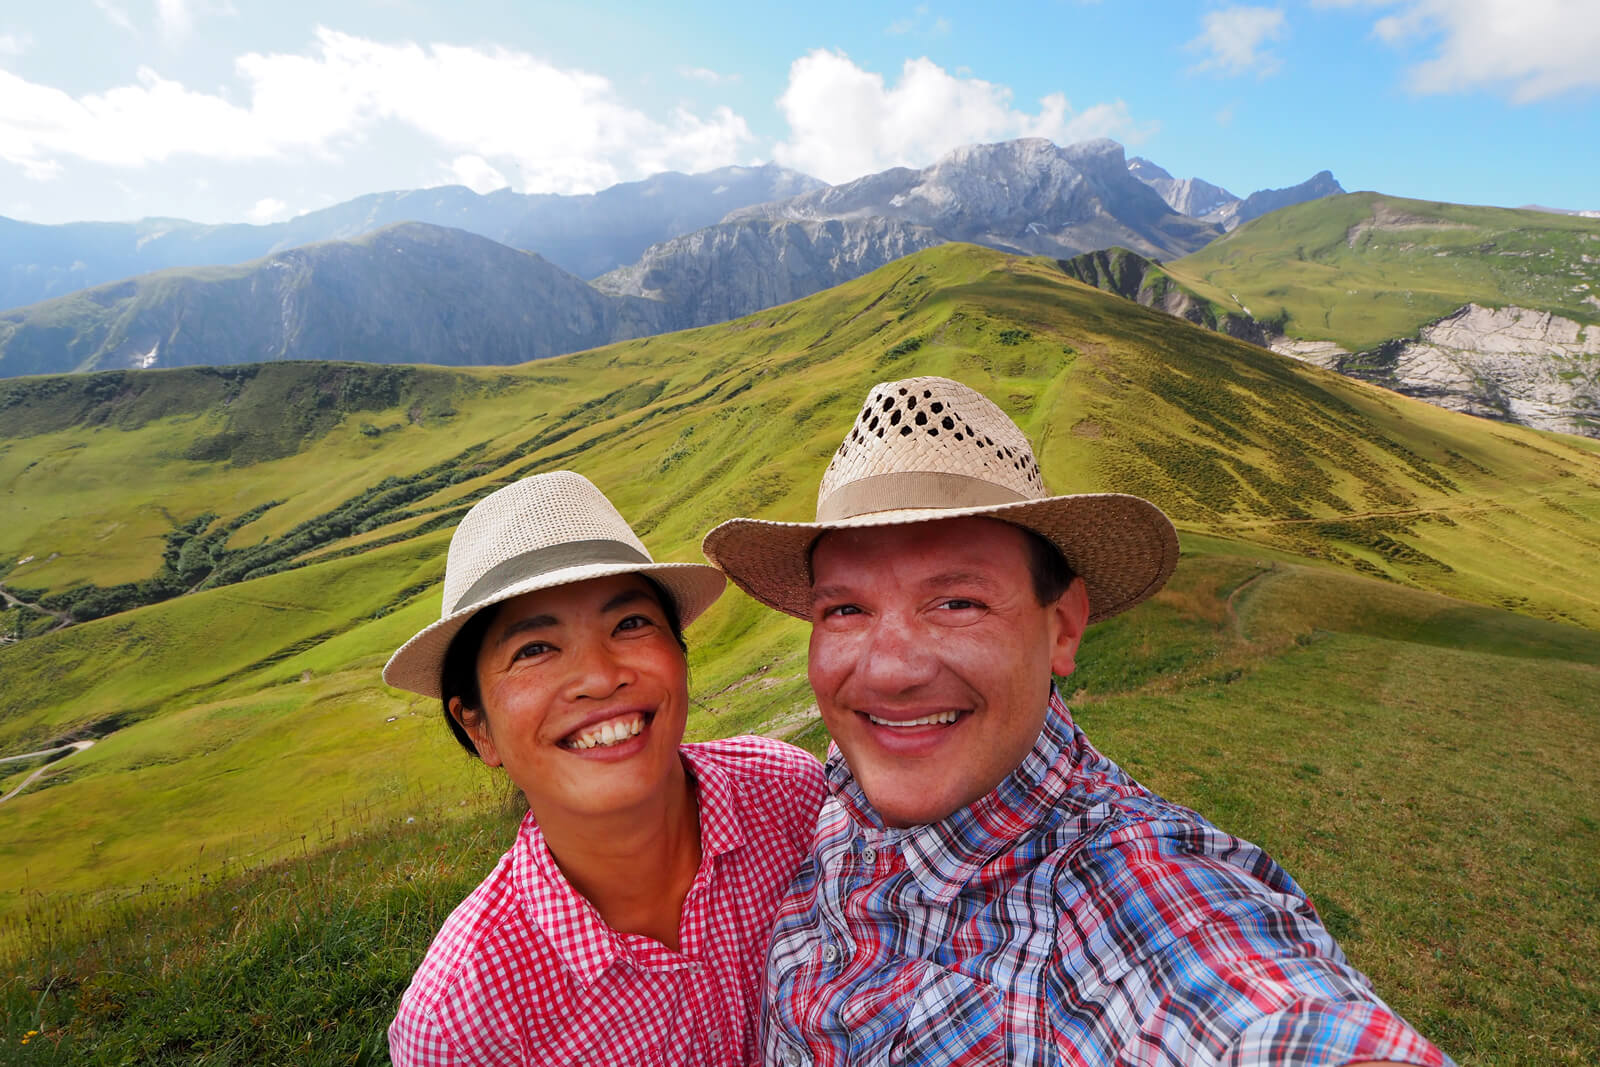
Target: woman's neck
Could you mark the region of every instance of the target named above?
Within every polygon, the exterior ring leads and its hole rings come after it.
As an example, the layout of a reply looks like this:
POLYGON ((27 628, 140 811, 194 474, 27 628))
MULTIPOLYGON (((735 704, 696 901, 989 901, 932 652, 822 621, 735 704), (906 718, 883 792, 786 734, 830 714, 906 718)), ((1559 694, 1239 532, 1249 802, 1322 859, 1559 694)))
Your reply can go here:
POLYGON ((701 861, 697 795, 680 760, 677 773, 669 777, 664 793, 646 806, 601 817, 553 812, 535 812, 548 849, 570 884, 596 908, 603 920, 616 931, 651 937, 674 951, 679 948, 679 929, 682 907, 701 861))

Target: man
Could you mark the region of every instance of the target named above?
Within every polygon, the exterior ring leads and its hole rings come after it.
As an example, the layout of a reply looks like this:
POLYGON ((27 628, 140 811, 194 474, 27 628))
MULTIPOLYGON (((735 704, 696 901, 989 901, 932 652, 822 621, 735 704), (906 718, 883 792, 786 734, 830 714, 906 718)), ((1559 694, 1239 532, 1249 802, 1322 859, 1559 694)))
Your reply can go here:
POLYGON ((1174 571, 1179 547, 1170 521, 1148 501, 1115 493, 1048 497, 1031 448, 1019 429, 988 399, 947 378, 915 378, 876 386, 822 479, 815 524, 731 520, 706 536, 705 554, 763 603, 811 622, 809 677, 835 745, 816 842, 781 907, 768 960, 761 1041, 768 1064, 1345 1064, 1383 1062, 1438 1065, 1450 1062, 1387 1007, 1348 963, 1297 884, 1263 852, 1146 790, 1091 746, 1054 690, 1051 675, 1069 675, 1085 627, 1151 597, 1174 571))

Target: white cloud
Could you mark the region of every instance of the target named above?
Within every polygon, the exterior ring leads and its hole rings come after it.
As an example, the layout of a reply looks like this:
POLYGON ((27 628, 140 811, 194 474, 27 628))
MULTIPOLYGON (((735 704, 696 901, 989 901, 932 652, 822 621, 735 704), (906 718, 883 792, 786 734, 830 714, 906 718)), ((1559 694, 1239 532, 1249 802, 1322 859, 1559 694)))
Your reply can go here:
POLYGON ((157 17, 163 32, 170 38, 181 38, 187 36, 193 26, 193 14, 189 8, 188 0, 156 0, 157 17))
POLYGON ((1206 13, 1202 19, 1203 32, 1185 45, 1188 50, 1206 53, 1206 57, 1191 70, 1196 71, 1215 71, 1228 76, 1254 72, 1263 77, 1275 72, 1281 67, 1281 60, 1263 47, 1266 43, 1280 39, 1286 28, 1286 19, 1282 8, 1235 6, 1206 13))
POLYGON ((678 72, 682 77, 711 84, 719 84, 725 82, 734 83, 739 82, 742 77, 738 74, 723 74, 708 68, 700 67, 679 67, 678 72))
POLYGON ((30 50, 34 42, 32 36, 26 32, 16 33, 9 32, 0 34, 0 55, 19 56, 30 50))
POLYGON ((0 71, 0 158, 22 167, 39 167, 66 156, 129 168, 182 156, 229 161, 316 156, 330 158, 387 123, 417 131, 449 153, 513 162, 525 191, 586 192, 667 169, 703 170, 736 161, 753 138, 745 121, 724 106, 703 117, 680 107, 659 120, 621 102, 607 78, 581 71, 562 69, 524 53, 447 45, 385 44, 321 28, 308 54, 245 54, 235 61, 236 72, 247 88, 239 105, 224 96, 193 91, 145 66, 132 84, 78 97, 0 71))
POLYGON ((957 146, 1029 136, 1045 137, 1061 145, 1104 135, 1135 143, 1151 131, 1134 123, 1122 101, 1098 104, 1075 114, 1064 95, 1053 94, 1041 100, 1036 115, 1013 108, 1011 89, 971 77, 956 77, 926 58, 905 61, 898 84, 889 87, 882 75, 861 69, 843 53, 817 49, 792 63, 788 85, 778 102, 790 128, 789 138, 775 147, 776 161, 835 184, 894 166, 923 167, 957 146))
POLYGON ((125 9, 109 0, 94 0, 94 6, 104 15, 110 23, 118 28, 128 32, 137 34, 137 29, 125 9))
MULTIPOLYGON (((1372 26, 1375 36, 1396 46, 1414 39, 1422 41, 1432 54, 1408 71, 1409 86, 1419 93, 1445 93, 1481 88, 1505 90, 1515 103, 1528 103, 1566 93, 1600 89, 1600 20, 1592 0, 1367 0, 1358 6, 1388 9, 1372 26)), ((1354 6, 1349 1, 1321 0, 1323 6, 1354 6)))
POLYGON ((261 225, 282 221, 292 216, 287 204, 279 199, 268 197, 257 201, 247 213, 250 222, 261 225))
POLYGON ((885 32, 893 36, 916 35, 925 37, 944 36, 951 31, 951 23, 946 17, 932 15, 928 4, 920 4, 915 7, 912 16, 899 18, 890 23, 885 32))
POLYGON ((452 161, 449 170, 453 183, 465 186, 480 194, 484 194, 506 187, 510 184, 500 171, 479 155, 463 155, 452 161))

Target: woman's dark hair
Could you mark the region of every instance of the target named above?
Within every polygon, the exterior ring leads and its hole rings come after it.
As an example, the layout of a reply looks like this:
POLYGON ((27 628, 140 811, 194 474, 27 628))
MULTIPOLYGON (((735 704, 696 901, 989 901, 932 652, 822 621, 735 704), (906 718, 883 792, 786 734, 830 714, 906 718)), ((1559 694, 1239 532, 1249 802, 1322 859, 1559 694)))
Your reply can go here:
MULTIPOLYGON (((452 640, 446 651, 441 669, 441 696, 444 719, 458 743, 471 755, 478 756, 478 751, 469 734, 449 711, 452 699, 459 699, 464 707, 478 713, 482 712, 482 700, 476 672, 477 659, 484 637, 497 615, 500 606, 497 602, 482 609, 469 618, 452 640)), ((677 604, 658 582, 646 575, 640 574, 651 589, 666 618, 670 630, 680 649, 687 655, 677 604)))

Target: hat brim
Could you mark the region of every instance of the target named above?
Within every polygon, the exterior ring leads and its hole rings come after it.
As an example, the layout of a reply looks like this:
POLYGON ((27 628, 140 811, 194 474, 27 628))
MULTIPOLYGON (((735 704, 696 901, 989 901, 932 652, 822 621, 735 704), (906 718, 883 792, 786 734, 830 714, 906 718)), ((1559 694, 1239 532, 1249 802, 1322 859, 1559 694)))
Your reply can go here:
POLYGON ((659 584, 673 600, 682 626, 686 627, 716 601, 726 586, 725 576, 713 566, 688 563, 611 563, 584 565, 551 571, 495 590, 493 594, 449 614, 420 631, 397 650, 384 667, 382 674, 385 684, 433 698, 441 697, 441 673, 445 655, 452 640, 473 615, 491 605, 531 592, 619 574, 637 573, 647 576, 659 584))
POLYGON ((898 525, 967 517, 989 517, 1032 530, 1053 543, 1087 587, 1090 609, 1089 623, 1098 622, 1131 608, 1156 593, 1175 571, 1179 549, 1176 530, 1160 509, 1142 498, 1124 494, 1076 494, 1007 504, 958 508, 926 508, 884 511, 822 523, 789 523, 740 518, 721 523, 706 535, 701 549, 743 591, 770 607, 804 620, 811 617, 810 552, 816 540, 826 531, 898 525))

